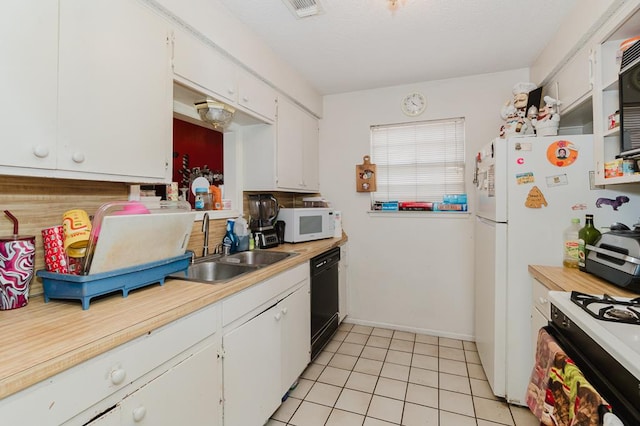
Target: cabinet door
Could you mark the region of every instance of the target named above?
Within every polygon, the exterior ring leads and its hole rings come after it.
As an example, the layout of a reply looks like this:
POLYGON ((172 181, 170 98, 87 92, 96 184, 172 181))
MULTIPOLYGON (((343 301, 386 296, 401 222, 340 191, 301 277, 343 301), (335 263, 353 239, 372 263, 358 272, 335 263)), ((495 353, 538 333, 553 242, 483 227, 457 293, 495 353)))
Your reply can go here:
POLYGON ((282 314, 282 327, 281 331, 282 341, 282 381, 281 395, 284 395, 290 387, 298 378, 310 362, 311 345, 310 326, 311 322, 310 315, 310 292, 309 281, 307 280, 304 286, 294 292, 278 303, 277 307, 282 314))
POLYGON ((317 191, 319 187, 318 144, 318 124, 316 119, 291 102, 281 98, 278 102, 277 127, 277 164, 278 188, 293 189, 303 191, 317 191))
POLYGON ((238 101, 239 105, 260 115, 271 121, 275 120, 276 110, 276 101, 277 95, 274 89, 256 77, 246 72, 240 73, 239 88, 239 96, 238 101))
POLYGON ((585 99, 591 93, 592 85, 592 77, 591 50, 586 46, 581 49, 560 71, 556 79, 558 85, 557 96, 562 103, 560 110, 561 113, 571 109, 585 99))
POLYGON ((239 70, 237 66, 213 48, 194 36, 183 31, 176 29, 174 34, 173 70, 176 75, 209 91, 224 101, 236 102, 238 81, 237 77, 239 70))
POLYGON ((339 264, 339 284, 338 288, 339 294, 338 301, 339 299, 339 320, 341 323, 348 314, 347 305, 348 307, 347 296, 347 248, 344 244, 341 248, 341 258, 339 264))
POLYGON ((137 0, 60 0, 59 114, 58 169, 111 175, 142 177, 136 181, 167 181, 171 149, 171 132, 172 100, 168 34, 168 28, 165 21, 137 0))
POLYGON ((223 336, 224 357, 223 366, 224 422, 228 426, 241 425, 262 425, 277 408, 281 401, 281 356, 280 325, 282 315, 277 305, 274 306, 223 336))
POLYGON ((33 1, 13 0, 5 0, 0 3, 0 37, 3 41, 0 45, 0 56, 2 60, 0 87, 3 99, 0 105, 0 127, 3 133, 0 143, 0 166, 34 167, 48 169, 53 169, 56 165, 56 125, 57 91, 58 25, 58 0, 33 1))
POLYGON ((303 124, 303 157, 302 161, 303 165, 303 177, 302 181, 303 189, 307 191, 319 191, 319 129, 318 120, 314 117, 307 113, 303 112, 302 122, 303 124))
POLYGON ((194 425, 221 425, 220 406, 220 386, 217 356, 218 348, 217 344, 210 344, 182 361, 122 400, 120 404, 121 425, 146 425, 153 426, 194 425))
POLYGON ((277 133, 276 137, 277 141, 277 183, 278 187, 288 189, 300 189, 303 184, 302 180, 303 168, 302 160, 303 158, 303 142, 301 138, 303 131, 302 113, 297 106, 281 98, 278 100, 277 115, 277 133))

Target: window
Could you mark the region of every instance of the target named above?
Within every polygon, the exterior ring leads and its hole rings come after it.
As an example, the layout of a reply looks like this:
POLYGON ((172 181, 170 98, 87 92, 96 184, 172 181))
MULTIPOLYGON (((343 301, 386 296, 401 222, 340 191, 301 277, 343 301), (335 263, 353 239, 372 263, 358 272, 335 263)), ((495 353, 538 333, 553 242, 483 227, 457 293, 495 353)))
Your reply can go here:
POLYGON ((376 126, 371 126, 371 160, 377 167, 377 190, 372 195, 372 202, 402 201, 417 202, 442 202, 444 194, 465 194, 465 163, 464 118, 449 119, 376 126))

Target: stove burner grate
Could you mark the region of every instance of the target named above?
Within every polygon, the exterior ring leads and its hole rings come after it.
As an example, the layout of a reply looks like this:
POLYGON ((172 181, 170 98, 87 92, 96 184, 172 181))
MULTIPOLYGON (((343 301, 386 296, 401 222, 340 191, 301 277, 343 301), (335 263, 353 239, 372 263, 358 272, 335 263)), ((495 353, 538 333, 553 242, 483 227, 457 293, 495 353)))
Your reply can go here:
POLYGON ((606 294, 602 296, 596 296, 583 293, 576 291, 572 291, 570 299, 593 317, 600 320, 640 325, 640 312, 636 309, 640 308, 640 298, 628 300, 618 300, 606 294), (604 304, 609 305, 598 309, 589 309, 590 304, 604 304))

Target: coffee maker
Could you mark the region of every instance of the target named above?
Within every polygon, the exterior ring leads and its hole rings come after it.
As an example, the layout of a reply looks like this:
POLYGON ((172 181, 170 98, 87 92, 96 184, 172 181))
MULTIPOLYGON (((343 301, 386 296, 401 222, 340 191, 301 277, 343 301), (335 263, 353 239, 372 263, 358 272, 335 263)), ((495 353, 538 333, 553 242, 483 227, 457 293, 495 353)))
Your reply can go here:
POLYGON ((271 194, 256 194, 254 195, 249 195, 248 198, 250 220, 249 227, 253 233, 256 243, 256 248, 270 248, 278 246, 279 242, 276 230, 274 228, 274 224, 279 211, 277 199, 271 194))

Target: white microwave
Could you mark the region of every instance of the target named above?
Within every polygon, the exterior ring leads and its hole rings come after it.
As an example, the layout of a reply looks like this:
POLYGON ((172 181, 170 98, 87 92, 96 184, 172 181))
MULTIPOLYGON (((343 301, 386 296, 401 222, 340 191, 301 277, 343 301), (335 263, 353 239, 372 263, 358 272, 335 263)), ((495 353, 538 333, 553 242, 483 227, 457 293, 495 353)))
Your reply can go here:
POLYGON ((285 222, 284 241, 290 243, 304 242, 327 238, 332 238, 334 235, 335 220, 333 208, 280 208, 277 219, 285 222))

